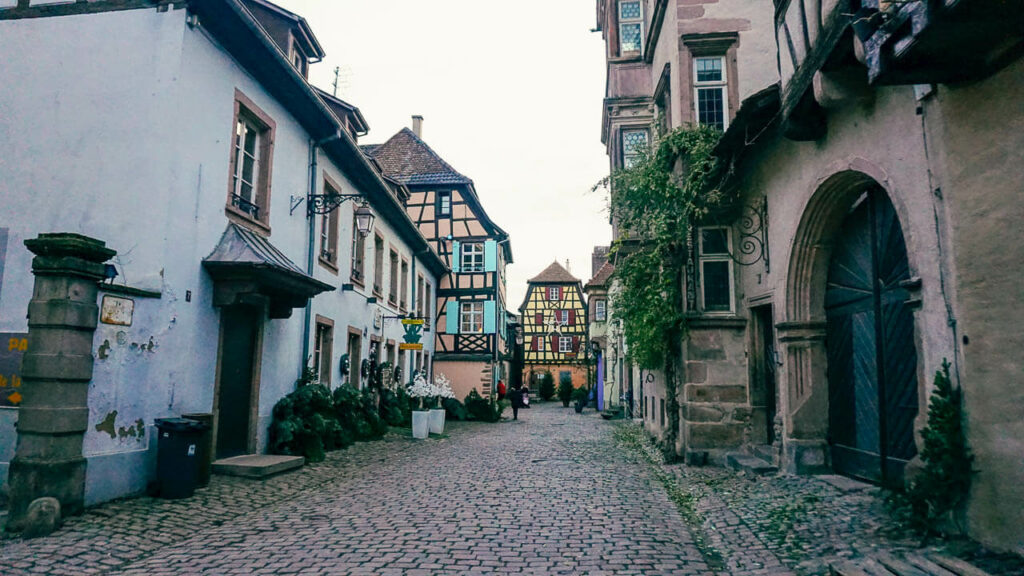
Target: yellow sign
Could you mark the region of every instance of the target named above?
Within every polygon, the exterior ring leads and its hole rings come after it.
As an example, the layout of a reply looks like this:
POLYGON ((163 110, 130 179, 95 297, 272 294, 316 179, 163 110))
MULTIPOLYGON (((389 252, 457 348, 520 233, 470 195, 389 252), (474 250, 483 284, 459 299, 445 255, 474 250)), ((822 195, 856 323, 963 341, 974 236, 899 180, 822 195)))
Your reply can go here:
POLYGON ((424 324, 424 320, 421 318, 416 318, 410 319, 406 318, 401 321, 403 325, 417 325, 421 326, 424 324))
POLYGON ((399 343, 399 350, 423 350, 423 343, 399 343))

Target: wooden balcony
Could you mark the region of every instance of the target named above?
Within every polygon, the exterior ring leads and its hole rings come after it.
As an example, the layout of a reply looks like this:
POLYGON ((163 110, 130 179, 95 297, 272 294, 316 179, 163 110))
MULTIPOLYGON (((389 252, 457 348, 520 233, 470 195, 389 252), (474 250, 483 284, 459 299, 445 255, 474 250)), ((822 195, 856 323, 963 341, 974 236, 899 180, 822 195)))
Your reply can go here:
POLYGON ((869 81, 873 84, 891 85, 896 84, 952 83, 976 80, 985 77, 1019 54, 1024 34, 1024 0, 914 0, 895 3, 876 0, 863 0, 862 15, 870 17, 873 28, 862 33, 869 81))

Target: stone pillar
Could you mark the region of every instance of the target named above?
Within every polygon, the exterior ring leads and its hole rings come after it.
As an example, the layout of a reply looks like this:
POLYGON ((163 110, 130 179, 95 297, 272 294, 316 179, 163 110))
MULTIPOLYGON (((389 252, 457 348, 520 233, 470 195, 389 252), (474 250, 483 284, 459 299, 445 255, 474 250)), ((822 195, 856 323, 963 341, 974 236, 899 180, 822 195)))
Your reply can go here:
POLYGON ((97 295, 99 282, 104 276, 104 263, 117 253, 102 242, 85 236, 61 233, 43 235, 23 242, 35 256, 31 265, 35 281, 28 312, 29 344, 22 362, 23 400, 19 410, 17 449, 9 469, 10 497, 9 530, 18 531, 23 527, 29 504, 39 497, 54 497, 59 501, 64 515, 79 513, 83 509, 86 465, 82 452, 83 439, 88 423, 87 394, 93 370, 92 343, 98 319, 97 295))

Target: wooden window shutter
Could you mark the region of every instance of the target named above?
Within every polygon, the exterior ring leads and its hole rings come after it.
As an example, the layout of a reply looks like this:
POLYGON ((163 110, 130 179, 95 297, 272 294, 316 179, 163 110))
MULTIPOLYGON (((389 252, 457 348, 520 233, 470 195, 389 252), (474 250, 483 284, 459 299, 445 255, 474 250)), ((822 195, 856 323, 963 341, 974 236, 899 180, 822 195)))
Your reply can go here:
POLYGON ((484 301, 483 332, 487 334, 492 334, 496 332, 496 304, 494 300, 484 301))
POLYGON ((572 351, 578 353, 579 351, 579 342, 580 338, 577 336, 573 336, 572 339, 572 351))
POLYGON ((535 313, 535 323, 538 327, 539 326, 543 325, 543 312, 537 312, 539 313, 535 313))
POLYGON ((484 270, 487 272, 493 272, 497 271, 497 242, 494 240, 486 240, 484 243, 484 270))
POLYGON ((459 324, 460 320, 459 315, 459 302, 456 300, 446 302, 446 325, 445 334, 458 334, 459 330, 459 324))
POLYGON ((576 320, 576 310, 571 308, 568 312, 568 325, 571 326, 575 326, 576 320))
POLYGON ((450 262, 450 267, 453 273, 460 273, 461 258, 460 242, 458 241, 452 241, 452 252, 450 262))
POLYGON ((559 344, 559 336, 553 335, 551 338, 551 351, 558 354, 560 349, 559 344))
POLYGON ((533 336, 531 339, 531 351, 537 351, 538 349, 538 344, 540 340, 541 336, 533 336))

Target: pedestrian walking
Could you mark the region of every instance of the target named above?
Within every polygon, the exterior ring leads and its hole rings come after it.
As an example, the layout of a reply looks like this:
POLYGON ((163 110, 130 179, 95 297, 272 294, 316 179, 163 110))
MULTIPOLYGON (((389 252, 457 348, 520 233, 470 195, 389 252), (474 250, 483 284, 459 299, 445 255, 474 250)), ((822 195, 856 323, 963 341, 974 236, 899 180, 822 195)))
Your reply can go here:
POLYGON ((523 400, 524 396, 522 387, 514 388, 508 395, 513 412, 513 420, 518 420, 518 410, 523 407, 523 400))
POLYGON ((522 399, 521 401, 522 407, 529 409, 530 408, 529 397, 530 391, 527 385, 523 385, 521 389, 522 399))
POLYGON ((503 381, 499 379, 498 383, 497 388, 498 397, 499 401, 505 399, 507 390, 505 385, 503 381))

